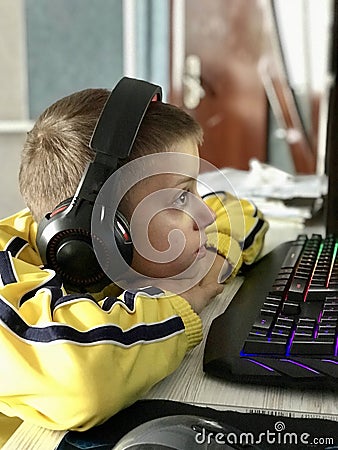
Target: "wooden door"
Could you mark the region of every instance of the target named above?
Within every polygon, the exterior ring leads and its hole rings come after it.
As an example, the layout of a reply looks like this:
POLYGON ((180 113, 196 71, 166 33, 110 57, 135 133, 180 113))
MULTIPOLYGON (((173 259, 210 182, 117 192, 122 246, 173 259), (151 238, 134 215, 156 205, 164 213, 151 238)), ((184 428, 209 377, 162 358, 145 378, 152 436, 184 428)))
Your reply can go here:
MULTIPOLYGON (((316 139, 317 124, 315 119, 312 137, 308 135, 301 118, 295 97, 288 80, 282 51, 277 34, 277 28, 273 11, 274 0, 170 0, 172 24, 171 29, 171 79, 170 100, 189 111, 203 126, 205 139, 200 155, 218 167, 233 167, 239 169, 247 169, 249 160, 254 157, 262 161, 268 161, 268 119, 269 103, 275 116, 279 128, 283 131, 294 165, 295 173, 314 173, 316 169, 317 148, 316 139)), ((316 102, 311 99, 315 113, 316 102)))
POLYGON ((258 64, 266 44, 266 36, 263 31, 263 13, 260 0, 172 0, 172 79, 170 99, 173 103, 182 106, 200 122, 204 130, 204 144, 201 150, 201 156, 219 168, 224 166, 240 169, 248 169, 248 163, 251 158, 255 157, 262 161, 266 161, 267 143, 267 101, 263 85, 258 72, 258 64), (177 37, 183 29, 181 45, 184 45, 182 57, 183 72, 182 83, 177 83, 177 76, 173 72, 177 63, 177 55, 181 50, 177 44, 177 37), (176 15, 183 12, 184 19, 177 25, 176 15), (198 96, 199 81, 201 85, 202 99, 198 96), (178 12, 178 4, 185 9, 178 12), (172 80, 176 76, 176 83, 172 80))

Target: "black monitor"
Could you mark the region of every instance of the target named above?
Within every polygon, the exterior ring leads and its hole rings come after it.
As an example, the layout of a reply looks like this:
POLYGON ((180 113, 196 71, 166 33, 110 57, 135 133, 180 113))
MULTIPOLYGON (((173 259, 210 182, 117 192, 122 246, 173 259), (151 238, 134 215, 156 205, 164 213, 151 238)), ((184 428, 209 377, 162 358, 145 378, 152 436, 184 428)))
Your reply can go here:
POLYGON ((333 5, 333 18, 331 27, 330 52, 330 71, 329 98, 328 117, 326 143, 326 172, 328 176, 328 193, 326 201, 326 234, 338 234, 338 100, 337 77, 338 55, 338 0, 334 0, 333 5))

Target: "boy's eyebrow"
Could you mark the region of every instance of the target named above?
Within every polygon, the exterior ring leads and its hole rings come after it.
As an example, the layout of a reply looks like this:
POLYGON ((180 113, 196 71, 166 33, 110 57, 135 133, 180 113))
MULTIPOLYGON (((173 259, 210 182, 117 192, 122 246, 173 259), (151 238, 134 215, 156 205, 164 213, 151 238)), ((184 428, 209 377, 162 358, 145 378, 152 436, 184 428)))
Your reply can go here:
POLYGON ((174 183, 174 186, 178 186, 182 184, 189 183, 187 182, 195 181, 196 179, 196 178, 188 176, 182 175, 177 175, 177 177, 181 177, 174 183))

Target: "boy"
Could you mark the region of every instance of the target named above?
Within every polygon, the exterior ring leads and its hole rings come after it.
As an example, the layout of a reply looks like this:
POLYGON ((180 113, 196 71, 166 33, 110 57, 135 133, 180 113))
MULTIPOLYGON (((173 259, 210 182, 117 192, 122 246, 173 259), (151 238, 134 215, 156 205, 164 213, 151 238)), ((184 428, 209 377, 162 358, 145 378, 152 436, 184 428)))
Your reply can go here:
MULTIPOLYGON (((259 211, 248 201, 240 201, 241 217, 234 217, 238 212, 238 200, 229 195, 210 196, 204 201, 199 197, 196 187, 198 148, 202 140, 201 128, 191 117, 178 108, 158 102, 151 103, 140 126, 130 157, 130 163, 160 154, 177 156, 178 165, 183 154, 193 159, 192 172, 186 177, 163 171, 135 184, 123 198, 120 207, 135 232, 134 254, 131 266, 132 278, 127 277, 118 285, 109 285, 100 293, 75 292, 67 293, 61 281, 53 271, 43 268, 36 244, 37 223, 66 198, 73 196, 86 166, 93 158, 93 152, 88 145, 96 123, 110 93, 105 89, 88 89, 61 99, 46 110, 38 119, 33 129, 28 135, 22 154, 19 178, 21 192, 28 208, 0 222, 0 353, 5 371, 0 371, 0 412, 9 417, 18 417, 48 428, 85 430, 105 420, 143 395, 152 386, 177 368, 187 351, 199 343, 202 337, 202 327, 198 313, 223 289, 219 282, 237 274, 242 263, 251 264, 260 252, 268 226, 259 211), (184 240, 182 252, 175 254, 179 240, 175 238, 172 248, 175 253, 159 261, 148 255, 149 248, 166 256, 172 231, 178 231, 184 240), (160 191, 159 203, 151 201, 151 205, 157 205, 158 211, 137 215, 138 207, 160 191), (232 235, 231 224, 244 219, 244 232, 234 230, 235 239, 232 235), (145 228, 150 246, 143 250, 142 245, 145 228), (210 251, 218 244, 217 253, 210 251), (131 291, 123 284, 130 282, 131 291), (147 288, 149 280, 154 288, 147 288)), ((0 420, 1 433, 6 431, 0 420)))

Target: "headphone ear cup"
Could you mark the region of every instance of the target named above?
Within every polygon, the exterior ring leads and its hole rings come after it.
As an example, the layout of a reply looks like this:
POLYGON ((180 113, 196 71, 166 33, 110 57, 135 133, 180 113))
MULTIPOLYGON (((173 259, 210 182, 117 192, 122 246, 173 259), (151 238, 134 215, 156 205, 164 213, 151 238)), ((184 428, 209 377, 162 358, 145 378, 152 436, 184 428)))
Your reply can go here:
POLYGON ((132 262, 133 248, 130 230, 129 224, 127 220, 121 212, 117 210, 115 215, 114 222, 114 235, 117 246, 122 256, 126 263, 130 266, 132 262))
MULTIPOLYGON (((82 203, 81 208, 71 207, 72 199, 67 199, 61 203, 49 214, 40 222, 37 233, 36 242, 42 260, 47 267, 53 269, 62 278, 64 285, 74 291, 83 290, 94 290, 99 291, 106 285, 110 283, 96 257, 93 246, 90 225, 90 220, 92 208, 90 204, 86 202, 82 203)), ((106 260, 102 260, 104 264, 106 260)))

